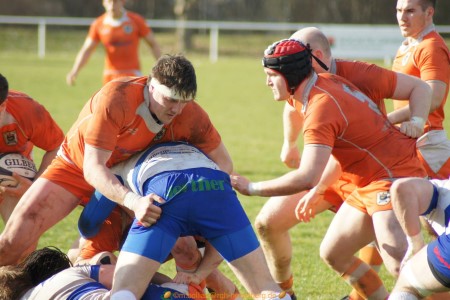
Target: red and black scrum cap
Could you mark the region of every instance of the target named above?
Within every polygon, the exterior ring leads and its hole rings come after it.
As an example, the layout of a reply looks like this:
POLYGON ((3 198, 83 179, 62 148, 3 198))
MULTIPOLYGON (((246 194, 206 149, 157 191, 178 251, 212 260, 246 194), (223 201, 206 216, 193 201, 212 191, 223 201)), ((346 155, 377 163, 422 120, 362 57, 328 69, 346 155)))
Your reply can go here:
POLYGON ((284 76, 292 93, 293 93, 296 87, 311 73, 312 67, 312 58, 314 58, 324 69, 329 70, 325 64, 312 54, 312 50, 310 49, 309 44, 305 45, 300 41, 296 39, 284 39, 271 44, 264 52, 264 56, 262 62, 264 67, 276 70, 284 76))

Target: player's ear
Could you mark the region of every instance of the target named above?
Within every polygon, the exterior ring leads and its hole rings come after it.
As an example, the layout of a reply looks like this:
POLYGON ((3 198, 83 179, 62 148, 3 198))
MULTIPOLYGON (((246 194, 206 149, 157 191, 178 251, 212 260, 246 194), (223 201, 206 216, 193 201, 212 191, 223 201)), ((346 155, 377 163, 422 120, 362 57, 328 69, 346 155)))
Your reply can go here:
POLYGON ((432 17, 434 14, 434 8, 431 6, 429 6, 426 11, 426 16, 428 17, 432 17))
POLYGON ((323 51, 319 49, 315 50, 313 48, 313 50, 312 54, 318 58, 322 60, 324 56, 323 53, 323 51))

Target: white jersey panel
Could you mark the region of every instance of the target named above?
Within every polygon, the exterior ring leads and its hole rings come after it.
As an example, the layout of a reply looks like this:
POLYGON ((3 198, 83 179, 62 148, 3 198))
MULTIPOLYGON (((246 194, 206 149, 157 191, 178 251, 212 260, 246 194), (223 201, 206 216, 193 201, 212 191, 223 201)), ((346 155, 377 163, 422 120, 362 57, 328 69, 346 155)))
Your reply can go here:
MULTIPOLYGON (((77 289, 85 284, 92 282, 96 282, 94 279, 90 278, 91 267, 87 265, 83 266, 69 268, 55 275, 27 292, 21 299, 37 300, 48 299, 61 300, 66 299, 77 289)), ((98 290, 91 291, 81 296, 80 300, 99 300, 108 299, 109 295, 109 291, 106 289, 96 289, 98 290)))
POLYGON ((113 172, 124 180, 124 185, 136 193, 142 195, 142 184, 148 179, 162 172, 177 170, 183 170, 195 168, 208 168, 216 170, 220 170, 218 166, 201 151, 195 147, 185 144, 173 144, 156 146, 136 155, 125 161, 112 167, 113 172))
POLYGON ((429 180, 437 189, 439 193, 437 207, 431 211, 428 215, 425 215, 425 217, 439 236, 445 233, 448 234, 450 233, 449 227, 450 209, 450 180, 429 180))

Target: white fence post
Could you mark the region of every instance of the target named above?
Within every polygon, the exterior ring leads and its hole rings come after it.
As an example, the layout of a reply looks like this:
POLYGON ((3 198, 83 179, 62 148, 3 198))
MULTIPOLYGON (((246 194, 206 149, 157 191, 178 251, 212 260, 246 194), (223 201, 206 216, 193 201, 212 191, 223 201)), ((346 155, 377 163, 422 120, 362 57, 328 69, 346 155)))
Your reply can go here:
MULTIPOLYGON (((217 62, 219 54, 219 30, 250 31, 274 31, 283 32, 287 36, 292 32, 306 26, 313 26, 321 28, 326 35, 335 41, 332 46, 333 56, 341 58, 356 59, 384 59, 386 63, 392 58, 403 39, 400 33, 397 25, 342 24, 316 24, 282 23, 242 22, 212 21, 186 21, 182 23, 186 28, 197 29, 210 29, 210 42, 209 57, 211 62, 217 62)), ((47 17, 12 16, 0 15, 0 24, 26 24, 38 26, 38 56, 43 59, 46 54, 46 27, 54 25, 73 26, 82 26, 87 27, 93 22, 92 18, 47 17)), ((163 20, 154 19, 146 21, 153 28, 168 28, 172 29, 178 27, 180 22, 173 20, 163 20)), ((438 25, 436 28, 439 33, 450 33, 450 25, 438 25)))
POLYGON ((38 29, 38 56, 39 58, 43 58, 45 57, 46 49, 46 23, 45 19, 41 19, 39 20, 38 29))
POLYGON ((210 27, 210 60, 213 64, 214 63, 218 61, 218 46, 219 28, 217 24, 216 24, 210 27))

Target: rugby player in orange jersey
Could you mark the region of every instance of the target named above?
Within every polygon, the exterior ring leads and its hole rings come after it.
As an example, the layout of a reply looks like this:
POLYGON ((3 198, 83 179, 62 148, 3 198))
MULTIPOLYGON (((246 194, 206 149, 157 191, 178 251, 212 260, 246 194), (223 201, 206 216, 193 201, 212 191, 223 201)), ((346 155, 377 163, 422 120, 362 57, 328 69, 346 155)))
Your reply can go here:
MULTIPOLYGON (((448 179, 450 175, 450 142, 443 127, 445 116, 445 105, 449 91, 450 73, 450 55, 449 50, 444 40, 437 31, 433 23, 433 17, 437 0, 398 0, 396 6, 398 22, 402 35, 406 38, 398 50, 392 66, 392 70, 418 77, 430 85, 432 92, 431 112, 426 120, 425 133, 417 142, 419 157, 423 162, 428 174, 431 178, 448 179)), ((394 101, 394 109, 400 109, 404 103, 394 101)))
MULTIPOLYGON (((33 148, 36 146, 45 151, 41 163, 35 176, 35 178, 39 177, 55 157, 60 145, 64 138, 64 133, 46 109, 40 104, 25 93, 9 89, 9 85, 7 79, 0 73, 0 134, 4 137, 0 139, 0 153, 19 153, 32 160, 33 158, 33 148)), ((20 198, 30 186, 33 183, 28 179, 14 173, 14 177, 18 182, 17 187, 0 187, 0 213, 3 220, 6 223, 20 198)))
MULTIPOLYGON (((328 72, 339 75, 349 80, 374 101, 381 111, 385 112, 384 99, 410 99, 412 110, 425 111, 430 104, 431 91, 426 83, 414 77, 394 72, 375 65, 363 62, 342 60, 333 58, 328 40, 324 33, 314 27, 307 27, 299 30, 291 36, 311 46, 313 54, 321 60, 330 70, 326 70, 313 59, 312 63, 313 69, 318 73, 328 72)), ((316 206, 306 213, 301 214, 299 220, 295 216, 295 208, 306 192, 297 193, 293 195, 273 197, 266 202, 256 218, 255 226, 258 231, 272 274, 276 280, 286 290, 293 294, 293 275, 291 268, 292 247, 288 230, 300 222, 308 222, 316 215, 328 209, 336 211, 350 192, 356 187, 346 180, 338 180, 326 193, 324 198, 317 202, 316 206)), ((287 166, 293 168, 298 168, 300 161, 300 153, 297 142, 303 122, 303 116, 296 111, 290 104, 286 103, 283 115, 284 141, 280 157, 287 166)), ((374 244, 372 244, 360 250, 360 258, 378 270, 383 262, 374 244)), ((391 123, 396 123, 402 120, 409 120, 409 106, 387 116, 391 123)), ((407 127, 408 123, 404 123, 404 130, 417 137, 423 132, 423 125, 407 127)), ((361 299, 355 290, 351 292, 351 299, 361 299)), ((320 196, 312 194, 318 189, 313 189, 308 196, 320 196)), ((324 194, 324 190, 319 193, 324 194)))
POLYGON ((77 120, 67 134, 58 155, 44 173, 32 185, 20 200, 0 237, 0 265, 14 264, 35 248, 39 238, 47 230, 65 217, 80 204, 85 204, 95 189, 110 199, 133 211, 136 218, 145 226, 155 223, 162 211, 154 205, 152 201, 165 202, 162 198, 154 194, 142 197, 132 192, 123 186, 111 171, 109 167, 154 144, 167 141, 184 141, 194 144, 211 158, 225 172, 230 173, 232 169, 232 162, 219 134, 211 122, 208 115, 194 100, 197 89, 196 73, 193 66, 186 58, 180 55, 171 56, 167 55, 160 58, 152 69, 151 76, 113 80, 92 96, 82 110, 77 120))
MULTIPOLYGON (((450 175, 450 142, 444 128, 445 106, 449 91, 450 77, 450 53, 445 41, 436 30, 433 21, 437 0, 398 0, 396 6, 396 16, 402 35, 406 38, 396 53, 392 68, 395 71, 418 77, 430 85, 432 92, 431 112, 428 117, 425 128, 425 134, 418 139, 417 146, 419 156, 430 178, 447 180, 450 175)), ((450 299, 450 294, 446 292, 432 295, 426 298, 435 300, 440 299, 450 299)), ((427 221, 422 224, 432 236, 438 237, 427 221)), ((403 103, 394 100, 394 110, 402 107, 403 103)))
POLYGON ((155 38, 152 30, 148 26, 144 18, 137 14, 124 9, 125 0, 103 0, 103 5, 105 9, 105 13, 96 19, 91 25, 87 36, 82 47, 78 53, 71 71, 67 75, 66 80, 68 85, 73 85, 79 72, 86 64, 99 43, 103 45, 106 53, 104 70, 103 75, 103 84, 104 84, 115 78, 126 76, 142 76, 140 69, 139 54, 139 42, 141 38, 149 45, 156 60, 160 57, 161 53, 160 47, 155 38))
MULTIPOLYGON (((416 140, 405 135, 391 124, 375 103, 348 81, 341 77, 330 74, 316 74, 312 68, 312 58, 317 59, 311 52, 310 48, 298 40, 290 39, 277 42, 267 48, 263 59, 264 69, 267 76, 267 85, 271 88, 276 101, 287 100, 304 118, 303 130, 304 146, 300 167, 276 179, 254 183, 237 174, 231 176, 233 185, 241 194, 266 197, 273 196, 289 195, 314 188, 321 181, 326 186, 331 185, 342 175, 357 187, 345 200, 336 214, 321 245, 320 254, 323 259, 364 297, 374 299, 385 299, 389 295, 376 272, 353 255, 361 248, 375 240, 380 247, 381 255, 388 270, 397 276, 401 260, 406 250, 406 239, 395 217, 389 199, 389 187, 396 178, 411 176, 424 177, 426 173, 417 156, 414 145, 416 140), (357 275, 362 273, 371 274, 359 280, 357 275), (371 290, 374 285, 366 283, 378 281, 376 290, 371 290)), ((428 113, 428 109, 424 111, 414 111, 411 117, 424 118, 428 113)), ((408 126, 415 126, 414 122, 409 122, 408 126)))

